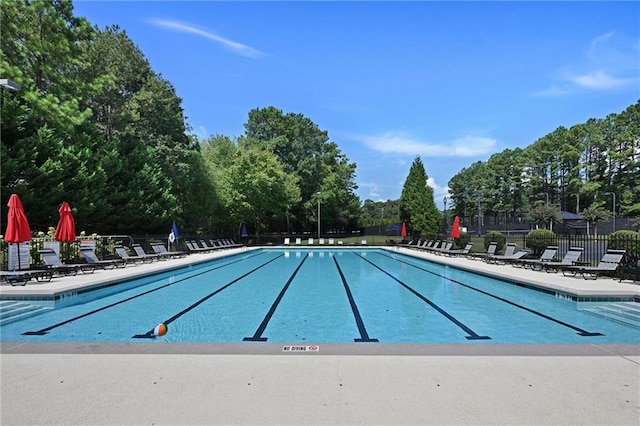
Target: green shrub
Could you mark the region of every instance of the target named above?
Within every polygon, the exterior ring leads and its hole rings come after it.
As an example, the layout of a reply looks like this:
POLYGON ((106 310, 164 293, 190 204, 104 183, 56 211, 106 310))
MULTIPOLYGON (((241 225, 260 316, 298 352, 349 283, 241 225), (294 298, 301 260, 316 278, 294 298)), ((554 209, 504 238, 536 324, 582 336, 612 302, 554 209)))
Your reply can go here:
POLYGON ((621 230, 610 234, 608 238, 608 248, 612 249, 625 250, 626 252, 623 262, 628 265, 637 265, 638 260, 640 260, 640 233, 638 232, 626 230, 621 230))
POLYGON ((497 244, 496 248, 496 252, 501 252, 504 248, 506 244, 506 238, 501 232, 495 231, 490 231, 485 234, 484 241, 485 250, 488 249, 490 242, 496 242, 497 244))
POLYGON ((533 251, 533 255, 540 256, 547 246, 554 245, 558 244, 556 235, 553 231, 544 229, 537 229, 529 232, 526 237, 526 246, 533 251))
POLYGON ((460 237, 455 239, 454 240, 456 244, 456 246, 460 248, 464 248, 470 241, 471 238, 469 234, 465 232, 460 232, 460 237))

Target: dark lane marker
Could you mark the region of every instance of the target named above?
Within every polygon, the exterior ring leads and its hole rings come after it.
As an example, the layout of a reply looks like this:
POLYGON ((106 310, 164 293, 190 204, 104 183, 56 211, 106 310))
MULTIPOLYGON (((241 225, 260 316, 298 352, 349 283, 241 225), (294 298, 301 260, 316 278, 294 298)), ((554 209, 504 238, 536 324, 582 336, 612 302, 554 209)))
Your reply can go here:
POLYGON ((389 273, 369 260, 359 254, 353 253, 359 257, 381 271, 404 287, 433 308, 449 320, 468 334, 465 338, 468 340, 487 340, 491 338, 488 336, 480 336, 464 324, 451 315, 411 287, 389 273))
POLYGON ((268 324, 271 319, 284 295, 288 289, 291 283, 306 260, 310 254, 307 253, 295 270, 286 283, 275 300, 268 312, 252 337, 247 337, 243 338, 243 341, 267 341, 267 338, 263 337, 262 336, 268 324))
MULTIPOLYGON (((186 308, 173 316, 167 320, 163 321, 163 324, 167 325, 179 318, 183 315, 195 308, 217 294, 239 281, 258 270, 285 255, 282 254, 260 265, 248 272, 235 279, 230 282, 219 288, 215 291, 200 299, 196 302, 186 308)), ((154 330, 152 329, 143 334, 138 334, 131 337, 133 338, 154 338, 154 330)))
POLYGON ((25 335, 44 335, 52 330, 77 320, 94 314, 129 301, 179 283, 194 277, 243 261, 263 253, 259 253, 252 256, 246 257, 221 265, 211 268, 205 270, 161 286, 130 297, 83 314, 36 331, 28 331, 21 334, 25 335))
POLYGON ((341 269, 337 260, 334 255, 333 259, 337 268, 345 289, 358 329, 361 337, 353 340, 356 342, 378 342, 378 339, 371 339, 368 334, 365 326, 360 314, 356 303, 351 292, 347 281, 341 269))
POLYGON ((598 332, 589 332, 583 329, 565 322, 524 306, 490 293, 471 286, 451 278, 418 266, 393 257, 385 254, 380 254, 401 263, 411 266, 415 268, 434 275, 448 280, 457 284, 506 303, 518 308, 526 311, 576 331, 578 335, 586 337, 603 336, 603 334, 598 332))

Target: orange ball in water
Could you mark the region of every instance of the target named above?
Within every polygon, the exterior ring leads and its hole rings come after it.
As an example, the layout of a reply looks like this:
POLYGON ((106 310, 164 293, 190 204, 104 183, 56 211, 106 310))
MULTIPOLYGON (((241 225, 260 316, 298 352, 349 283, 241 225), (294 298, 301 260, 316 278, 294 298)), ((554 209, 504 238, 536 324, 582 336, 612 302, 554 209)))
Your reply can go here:
POLYGON ((154 336, 164 336, 167 332, 168 330, 166 325, 164 324, 159 324, 159 325, 155 327, 153 332, 154 336))

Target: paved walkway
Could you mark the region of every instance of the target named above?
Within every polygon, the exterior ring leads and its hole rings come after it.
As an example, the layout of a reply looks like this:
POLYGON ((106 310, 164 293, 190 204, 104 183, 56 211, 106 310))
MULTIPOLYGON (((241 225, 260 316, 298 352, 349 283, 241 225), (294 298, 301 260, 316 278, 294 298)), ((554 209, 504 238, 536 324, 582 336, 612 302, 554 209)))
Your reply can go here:
MULTIPOLYGON (((226 344, 0 344, 0 424, 5 425, 42 424, 159 424, 512 424, 637 425, 640 421, 640 347, 625 345, 445 345, 323 345, 317 353, 283 353, 279 345, 226 344)), ((488 273, 574 295, 640 295, 638 283, 601 279, 591 281, 454 258, 401 249, 414 255, 488 273)), ((120 280, 238 252, 237 249, 124 268, 56 279, 48 283, 31 283, 24 287, 0 286, 0 295, 49 295, 120 280)))

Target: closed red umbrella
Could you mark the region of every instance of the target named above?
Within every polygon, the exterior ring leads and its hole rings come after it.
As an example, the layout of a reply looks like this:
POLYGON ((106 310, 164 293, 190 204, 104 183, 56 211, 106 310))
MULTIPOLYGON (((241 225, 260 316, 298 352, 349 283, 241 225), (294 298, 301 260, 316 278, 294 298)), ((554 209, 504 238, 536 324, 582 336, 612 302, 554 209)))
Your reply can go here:
POLYGON ((401 232, 401 237, 404 238, 408 235, 407 234, 406 226, 405 222, 402 223, 401 232))
POLYGON ((23 208, 22 202, 17 194, 12 194, 8 202, 8 215, 7 226, 4 238, 6 242, 18 244, 18 269, 21 269, 19 243, 25 242, 31 240, 32 237, 30 227, 23 208))
POLYGON ((59 213, 60 217, 58 224, 55 231, 54 237, 56 241, 65 242, 72 242, 76 240, 75 222, 72 213, 72 211, 68 203, 64 201, 59 209, 59 213))
POLYGON ((4 238, 8 243, 20 243, 28 241, 32 238, 30 227, 23 208, 22 202, 17 194, 12 194, 8 202, 8 217, 7 226, 4 238))
POLYGON ((452 226, 451 235, 452 238, 460 238, 460 220, 458 216, 455 216, 454 221, 452 226))

